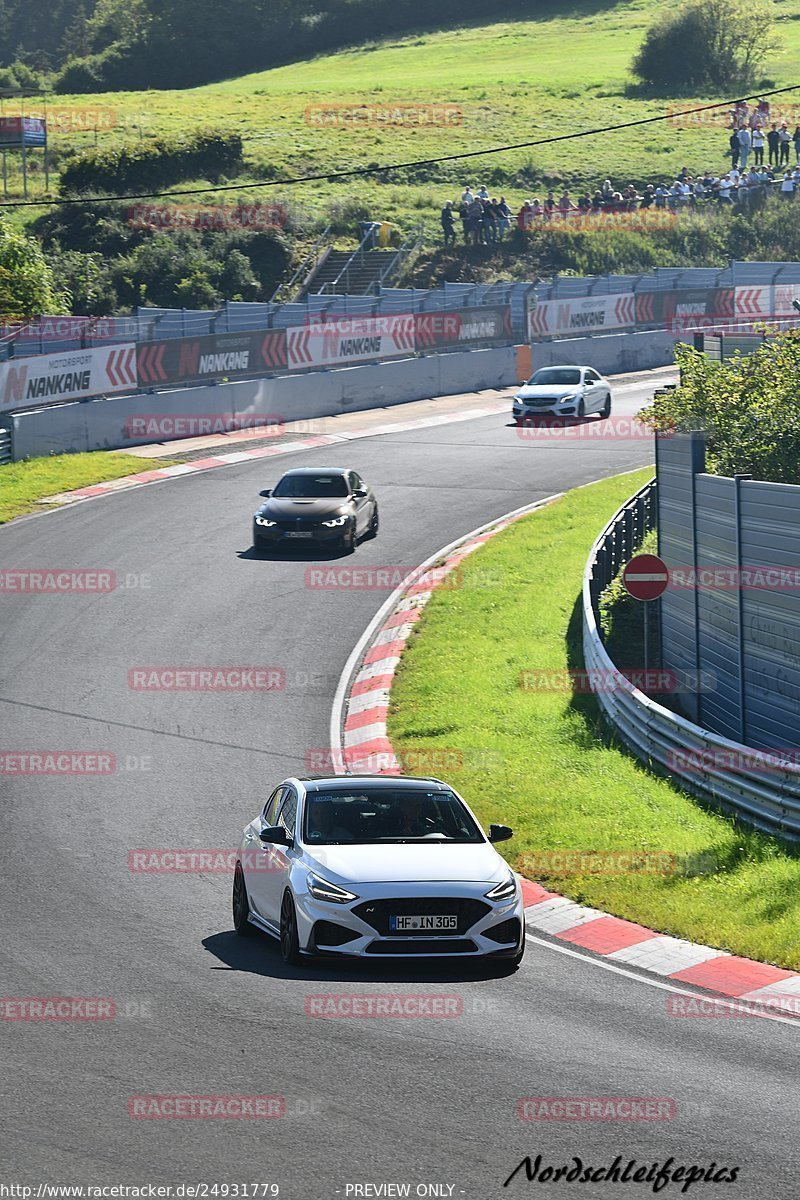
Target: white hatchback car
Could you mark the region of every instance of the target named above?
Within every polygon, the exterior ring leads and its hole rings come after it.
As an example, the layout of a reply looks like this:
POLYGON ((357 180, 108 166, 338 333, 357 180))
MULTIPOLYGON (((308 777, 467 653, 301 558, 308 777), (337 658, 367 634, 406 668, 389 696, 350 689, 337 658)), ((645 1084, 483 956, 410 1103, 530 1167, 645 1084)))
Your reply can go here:
POLYGON ((290 778, 275 789, 260 814, 245 828, 235 869, 233 888, 233 916, 236 932, 244 936, 255 927, 279 938, 283 960, 294 964, 307 955, 404 958, 450 956, 503 959, 512 967, 522 960, 525 936, 522 894, 517 878, 491 844, 512 837, 512 829, 492 824, 487 838, 467 805, 446 783, 430 778, 366 776, 307 779, 290 778))
POLYGON ((516 422, 542 414, 574 417, 580 419, 595 412, 604 419, 610 416, 612 403, 611 386, 609 381, 592 368, 585 366, 553 366, 541 368, 523 385, 514 397, 512 413, 516 422))

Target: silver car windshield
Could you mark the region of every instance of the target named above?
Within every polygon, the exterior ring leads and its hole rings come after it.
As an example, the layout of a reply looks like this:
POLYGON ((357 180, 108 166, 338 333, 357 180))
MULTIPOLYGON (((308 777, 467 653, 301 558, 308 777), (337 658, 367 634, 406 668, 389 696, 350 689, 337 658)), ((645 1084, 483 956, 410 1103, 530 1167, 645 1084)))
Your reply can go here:
POLYGON ((415 842, 480 843, 485 840, 481 831, 457 796, 451 792, 365 787, 351 792, 347 790, 308 794, 305 805, 304 840, 311 845, 356 844, 377 844, 415 842))
POLYGON ((573 386, 581 383, 581 370, 574 368, 542 368, 533 374, 529 382, 529 386, 573 386))

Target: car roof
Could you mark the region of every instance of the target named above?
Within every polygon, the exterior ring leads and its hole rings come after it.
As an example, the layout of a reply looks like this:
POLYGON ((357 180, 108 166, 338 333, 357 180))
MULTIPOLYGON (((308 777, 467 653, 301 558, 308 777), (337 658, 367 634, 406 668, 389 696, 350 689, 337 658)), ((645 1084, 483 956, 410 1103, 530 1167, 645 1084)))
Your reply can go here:
POLYGON ((537 371, 541 370, 556 369, 581 370, 596 370, 596 369, 584 364, 568 364, 551 364, 548 366, 544 366, 537 368, 537 371))
POLYGON ((451 790, 447 784, 442 781, 432 777, 395 776, 389 775, 359 775, 357 776, 308 776, 297 779, 308 793, 336 790, 349 790, 354 787, 367 786, 397 790, 402 789, 412 790, 422 784, 433 790, 451 790))

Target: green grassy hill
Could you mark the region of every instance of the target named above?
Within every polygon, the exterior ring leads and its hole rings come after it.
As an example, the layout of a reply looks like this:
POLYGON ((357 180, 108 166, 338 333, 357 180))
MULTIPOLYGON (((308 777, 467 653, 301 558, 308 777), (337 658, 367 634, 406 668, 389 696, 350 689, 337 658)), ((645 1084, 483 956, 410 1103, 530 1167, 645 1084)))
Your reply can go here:
MULTIPOLYGON (((248 178, 275 177, 415 159, 550 136, 660 113, 679 101, 637 99, 627 94, 631 57, 661 5, 652 0, 638 0, 610 5, 586 0, 547 19, 454 30, 382 42, 193 90, 57 97, 50 102, 53 110, 104 110, 103 121, 116 123, 101 132, 55 131, 51 143, 56 156, 94 143, 107 144, 204 127, 242 132, 246 142, 248 178), (373 117, 367 121, 328 123, 308 108, 322 105, 334 109, 435 105, 455 106, 455 121, 447 125, 416 123, 373 117)), ((722 124, 683 129, 669 123, 618 134, 580 137, 571 142, 438 167, 399 172, 386 178, 275 189, 279 195, 318 214, 343 197, 363 197, 373 212, 409 223, 423 217, 431 220, 441 201, 465 180, 509 191, 515 200, 550 183, 595 184, 608 175, 623 183, 670 175, 685 163, 695 168, 723 166, 726 138, 722 124)), ((782 47, 768 65, 777 86, 793 83, 800 44, 800 0, 784 0, 778 6, 782 47)), ((800 111, 800 91, 781 106, 793 122, 800 111)), ((698 103, 720 97, 696 97, 698 103)))

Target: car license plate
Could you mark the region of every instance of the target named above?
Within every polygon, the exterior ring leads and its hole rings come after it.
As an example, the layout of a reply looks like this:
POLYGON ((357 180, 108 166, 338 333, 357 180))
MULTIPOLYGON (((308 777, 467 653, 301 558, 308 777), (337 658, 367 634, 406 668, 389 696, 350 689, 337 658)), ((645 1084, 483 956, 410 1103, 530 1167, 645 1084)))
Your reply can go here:
POLYGON ((390 916, 390 932, 429 931, 455 931, 458 927, 458 918, 454 915, 412 915, 408 916, 390 916))
POLYGON ((313 532, 299 531, 290 531, 285 534, 286 537, 291 538, 313 538, 313 532))

